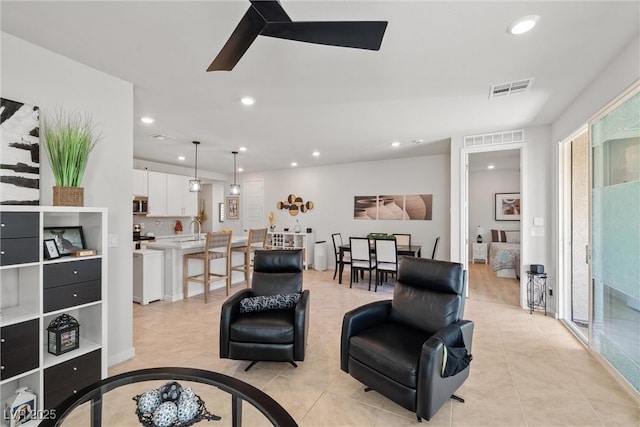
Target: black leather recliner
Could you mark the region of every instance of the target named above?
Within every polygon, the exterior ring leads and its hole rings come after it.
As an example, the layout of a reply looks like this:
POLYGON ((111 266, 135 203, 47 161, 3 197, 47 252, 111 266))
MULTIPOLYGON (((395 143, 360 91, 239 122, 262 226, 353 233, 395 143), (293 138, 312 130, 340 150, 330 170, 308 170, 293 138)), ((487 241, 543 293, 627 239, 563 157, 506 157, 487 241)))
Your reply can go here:
POLYGON ((453 394, 469 376, 469 365, 452 376, 443 377, 444 344, 449 348, 448 359, 452 362, 456 353, 467 351, 466 362, 470 360, 474 324, 470 321, 462 320, 465 298, 464 294, 466 274, 461 264, 410 257, 402 257, 400 264, 393 299, 364 305, 345 314, 343 321, 341 343, 341 369, 368 387, 365 391, 373 389, 407 409, 416 413, 418 420, 425 417, 428 421, 449 398, 465 402, 453 394))
POLYGON ((303 281, 303 259, 301 250, 259 250, 255 252, 252 288, 239 290, 222 304, 220 327, 220 358, 253 361, 245 370, 249 370, 257 361, 286 361, 297 367, 294 361, 303 361, 305 356, 306 338, 308 334, 310 291, 302 289, 303 281), (257 311, 241 313, 240 306, 244 298, 269 295, 297 293, 301 294, 295 308, 257 311))

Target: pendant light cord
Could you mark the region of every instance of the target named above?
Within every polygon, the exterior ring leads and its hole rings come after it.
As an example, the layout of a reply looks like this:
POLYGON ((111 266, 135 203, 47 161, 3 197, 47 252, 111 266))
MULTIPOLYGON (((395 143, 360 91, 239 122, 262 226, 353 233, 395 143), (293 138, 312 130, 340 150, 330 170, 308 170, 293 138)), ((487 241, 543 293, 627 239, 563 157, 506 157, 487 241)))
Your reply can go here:
POLYGON ((236 173, 237 169, 236 164, 236 158, 238 153, 237 151, 233 151, 232 153, 234 157, 234 183, 233 183, 235 187, 237 185, 236 180, 236 173))

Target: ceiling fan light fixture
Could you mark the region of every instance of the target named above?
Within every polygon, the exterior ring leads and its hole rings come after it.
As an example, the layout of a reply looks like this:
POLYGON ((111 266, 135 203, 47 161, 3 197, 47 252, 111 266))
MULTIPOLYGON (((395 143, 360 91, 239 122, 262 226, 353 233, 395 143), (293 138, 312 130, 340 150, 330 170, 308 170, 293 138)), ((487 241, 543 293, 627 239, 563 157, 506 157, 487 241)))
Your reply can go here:
POLYGON ((514 35, 519 35, 528 32, 534 28, 541 16, 535 15, 529 15, 518 19, 511 24, 507 28, 507 33, 514 35))
POLYGON ((192 192, 200 192, 202 188, 201 182, 202 181, 198 179, 197 170, 198 149, 198 145, 201 143, 198 141, 192 141, 192 142, 195 146, 195 161, 194 178, 193 180, 189 180, 189 191, 192 192))
POLYGON ((239 151, 232 151, 234 161, 233 170, 233 184, 230 185, 230 194, 233 195, 239 195, 240 193, 240 185, 236 183, 236 174, 237 168, 236 163, 236 159, 238 152, 239 151))

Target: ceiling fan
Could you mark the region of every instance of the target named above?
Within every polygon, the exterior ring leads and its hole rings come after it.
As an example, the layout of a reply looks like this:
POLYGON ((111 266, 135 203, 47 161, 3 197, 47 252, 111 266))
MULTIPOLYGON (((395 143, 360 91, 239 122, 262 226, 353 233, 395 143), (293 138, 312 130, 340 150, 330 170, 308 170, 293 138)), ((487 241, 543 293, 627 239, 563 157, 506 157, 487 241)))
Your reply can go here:
POLYGON ((238 62, 258 35, 311 43, 372 50, 379 50, 388 21, 331 21, 317 22, 313 21, 297 22, 292 21, 280 4, 278 0, 250 0, 251 5, 239 23, 226 43, 206 71, 226 70, 230 71, 238 62))

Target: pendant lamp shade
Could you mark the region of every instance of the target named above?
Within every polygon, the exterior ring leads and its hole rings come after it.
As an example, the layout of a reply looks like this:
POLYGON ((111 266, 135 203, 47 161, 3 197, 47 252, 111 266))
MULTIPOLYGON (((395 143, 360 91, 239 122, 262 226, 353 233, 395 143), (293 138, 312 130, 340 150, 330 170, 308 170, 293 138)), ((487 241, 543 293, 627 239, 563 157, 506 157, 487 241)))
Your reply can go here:
POLYGON ((201 143, 198 141, 192 141, 195 146, 195 167, 194 178, 193 180, 189 180, 189 191, 192 192, 200 192, 202 188, 201 182, 198 178, 197 164, 198 146, 201 143))
POLYGON ((233 173, 233 184, 230 185, 230 194, 233 195, 239 195, 240 193, 240 185, 236 183, 236 174, 237 170, 236 163, 236 157, 238 153, 239 152, 235 151, 232 152, 234 160, 233 173))

